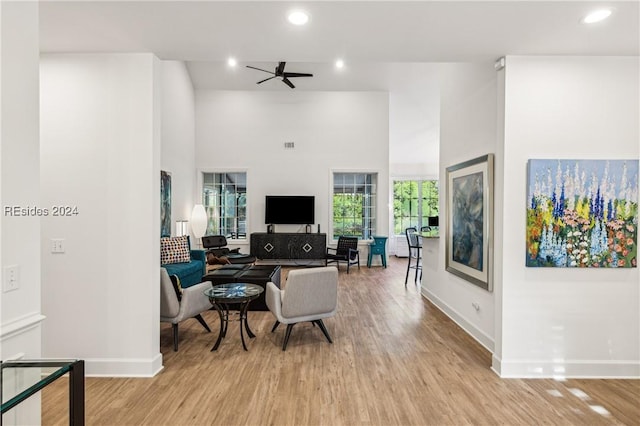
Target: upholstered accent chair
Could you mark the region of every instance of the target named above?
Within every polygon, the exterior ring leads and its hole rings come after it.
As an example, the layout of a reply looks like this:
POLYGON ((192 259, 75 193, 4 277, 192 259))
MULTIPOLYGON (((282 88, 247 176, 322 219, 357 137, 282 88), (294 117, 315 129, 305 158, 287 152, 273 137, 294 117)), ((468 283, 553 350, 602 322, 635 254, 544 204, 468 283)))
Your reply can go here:
POLYGON ((202 236, 202 242, 203 246, 207 251, 207 253, 211 253, 218 257, 226 257, 231 264, 250 264, 255 263, 256 257, 249 254, 240 253, 238 248, 234 249, 229 249, 227 246, 228 242, 224 235, 213 235, 211 236, 202 236))
POLYGON ((266 303, 276 320, 271 332, 275 331, 280 323, 287 325, 283 342, 282 351, 286 350, 293 326, 301 322, 311 322, 319 327, 329 343, 333 343, 322 319, 334 316, 337 311, 338 272, 336 267, 319 267, 309 269, 291 270, 288 275, 284 292, 271 282, 267 283, 266 303))
POLYGON ((209 310, 212 306, 207 296, 205 296, 204 291, 212 286, 211 282, 207 281, 196 284, 186 288, 182 288, 175 286, 165 268, 160 268, 161 296, 160 318, 161 322, 171 322, 173 331, 173 343, 174 351, 178 351, 178 343, 179 339, 178 330, 178 324, 184 320, 194 317, 209 333, 211 330, 201 315, 201 313, 209 310))
POLYGON ((335 262, 338 268, 341 261, 347 263, 347 273, 349 273, 350 266, 357 264, 360 269, 360 263, 358 245, 358 238, 356 237, 340 236, 336 248, 328 247, 326 252, 325 261, 325 267, 330 263, 335 262))

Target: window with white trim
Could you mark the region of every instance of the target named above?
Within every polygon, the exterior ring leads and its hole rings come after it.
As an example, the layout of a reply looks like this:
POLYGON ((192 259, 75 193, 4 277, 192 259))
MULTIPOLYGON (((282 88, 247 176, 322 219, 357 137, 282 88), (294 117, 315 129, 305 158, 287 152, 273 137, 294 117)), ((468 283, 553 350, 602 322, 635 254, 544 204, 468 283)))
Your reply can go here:
POLYGON ((341 236, 356 236, 362 239, 370 239, 376 229, 377 173, 362 173, 334 172, 333 177, 332 202, 333 240, 341 236))
POLYGON ((438 217, 439 205, 439 193, 437 180, 396 180, 393 184, 393 199, 394 235, 404 235, 406 228, 413 227, 419 230, 424 227, 429 226, 429 218, 438 217))
POLYGON ((228 238, 237 239, 247 239, 247 233, 247 193, 247 172, 226 172, 224 173, 203 173, 203 204, 207 213, 208 221, 206 235, 224 235, 228 238))

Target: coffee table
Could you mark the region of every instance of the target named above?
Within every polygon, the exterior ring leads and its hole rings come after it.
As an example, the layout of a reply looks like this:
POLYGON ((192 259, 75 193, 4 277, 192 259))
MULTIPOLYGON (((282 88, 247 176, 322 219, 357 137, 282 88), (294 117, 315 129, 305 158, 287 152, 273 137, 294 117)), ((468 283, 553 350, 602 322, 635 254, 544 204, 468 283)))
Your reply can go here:
POLYGON ((243 326, 250 338, 254 338, 255 334, 250 329, 247 319, 247 312, 249 303, 253 300, 259 297, 260 294, 264 292, 264 288, 259 285, 247 283, 227 283, 213 286, 213 287, 204 291, 204 293, 218 313, 220 318, 220 331, 216 342, 210 351, 217 350, 222 340, 226 336, 229 320, 229 305, 239 305, 239 309, 240 332, 242 344, 245 351, 248 350, 244 339, 243 326))
MULTIPOLYGON (((281 280, 281 267, 278 265, 254 265, 230 264, 208 272, 202 279, 202 281, 210 281, 213 285, 231 283, 245 283, 258 284, 265 290, 267 282, 273 282, 279 289, 281 280)), ((251 311, 268 311, 265 298, 265 291, 258 298, 252 301, 248 308, 251 311)))

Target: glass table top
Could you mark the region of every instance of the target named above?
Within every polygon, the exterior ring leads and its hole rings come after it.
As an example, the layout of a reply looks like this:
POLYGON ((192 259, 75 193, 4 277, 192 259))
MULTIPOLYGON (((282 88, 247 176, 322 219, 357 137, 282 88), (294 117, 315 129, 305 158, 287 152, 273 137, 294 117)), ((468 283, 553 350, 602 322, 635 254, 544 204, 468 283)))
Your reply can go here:
POLYGON ((205 295, 211 298, 233 300, 251 298, 260 295, 264 290, 263 286, 247 283, 229 283, 223 284, 216 285, 204 291, 205 295))
POLYGON ((5 412, 58 378, 70 372, 71 366, 79 360, 71 359, 50 359, 46 360, 14 360, 0 362, 2 383, 2 398, 0 412, 5 412))

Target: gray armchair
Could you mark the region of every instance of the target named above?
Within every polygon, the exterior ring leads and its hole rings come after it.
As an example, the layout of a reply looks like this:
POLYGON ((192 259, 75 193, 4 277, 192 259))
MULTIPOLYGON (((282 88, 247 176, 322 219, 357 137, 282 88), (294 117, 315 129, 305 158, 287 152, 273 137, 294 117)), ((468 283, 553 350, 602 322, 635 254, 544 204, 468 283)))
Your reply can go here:
POLYGON ((204 295, 204 291, 212 286, 211 282, 207 281, 182 289, 182 295, 180 301, 166 268, 161 268, 161 297, 160 318, 161 322, 171 322, 173 331, 173 341, 174 351, 178 351, 178 324, 182 321, 189 318, 194 318, 199 321, 208 332, 211 331, 201 315, 201 313, 209 310, 212 306, 207 296, 204 295))
POLYGON ((308 269, 293 270, 289 272, 284 291, 279 289, 273 282, 267 283, 266 304, 276 319, 275 323, 271 331, 274 332, 280 323, 287 324, 282 350, 286 350, 287 345, 293 326, 300 322, 311 322, 319 327, 328 341, 333 343, 322 320, 334 316, 337 310, 337 300, 338 272, 336 267, 321 267, 308 269))

